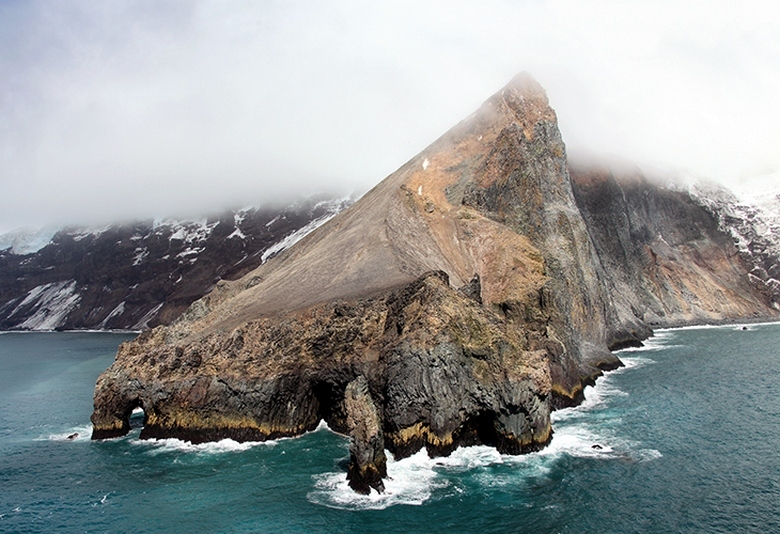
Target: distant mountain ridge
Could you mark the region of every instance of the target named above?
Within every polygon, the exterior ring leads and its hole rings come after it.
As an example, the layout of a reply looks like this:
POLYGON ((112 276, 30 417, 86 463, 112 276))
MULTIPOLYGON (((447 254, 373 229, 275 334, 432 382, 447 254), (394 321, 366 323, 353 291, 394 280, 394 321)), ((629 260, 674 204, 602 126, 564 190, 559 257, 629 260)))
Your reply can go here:
POLYGON ((775 308, 780 309, 780 184, 775 184, 774 189, 736 193, 716 184, 698 181, 678 187, 688 193, 693 200, 716 216, 721 230, 731 236, 742 258, 750 267, 750 280, 758 288, 768 294, 775 308))
POLYGON ((193 302, 208 292, 221 280, 239 277, 290 246, 350 204, 352 200, 314 196, 282 208, 244 208, 194 220, 161 219, 107 225, 99 229, 79 227, 8 233, 0 238, 0 330, 126 329, 139 330, 171 322, 193 302))

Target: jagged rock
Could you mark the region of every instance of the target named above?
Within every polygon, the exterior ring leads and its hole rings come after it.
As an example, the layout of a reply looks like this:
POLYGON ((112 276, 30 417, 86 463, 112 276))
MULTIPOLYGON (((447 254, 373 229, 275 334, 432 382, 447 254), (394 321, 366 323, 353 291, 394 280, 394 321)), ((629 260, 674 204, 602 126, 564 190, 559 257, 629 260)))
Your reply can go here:
MULTIPOLYGON (((639 342, 649 335, 654 318, 702 320, 707 314, 676 312, 690 296, 719 294, 702 287, 699 275, 708 273, 707 283, 720 284, 717 268, 726 264, 739 274, 739 262, 717 260, 729 250, 705 217, 694 210, 675 210, 676 203, 646 203, 615 200, 626 192, 611 184, 582 182, 574 191, 556 118, 541 87, 527 75, 520 75, 479 109, 321 228, 241 279, 218 285, 169 327, 159 327, 120 347, 115 363, 97 379, 92 438, 118 436, 129 430, 129 413, 140 405, 146 413, 142 437, 177 437, 197 442, 224 438, 261 440, 301 434, 325 420, 333 430, 351 435, 350 482, 356 490, 380 489, 384 468, 382 445, 398 458, 425 448, 431 456, 446 455, 460 445, 487 444, 511 455, 540 449, 551 440, 550 410, 577 403, 602 370, 622 365, 608 348, 639 342), (673 208, 657 234, 653 219, 659 205, 673 208), (682 237, 670 241, 666 236, 671 230, 682 237)), ((775 314, 760 298, 748 297, 734 306, 735 313, 775 314)))
POLYGON ((345 390, 344 409, 351 439, 350 448, 350 462, 347 477, 351 488, 360 493, 369 494, 372 487, 379 492, 384 492, 384 484, 382 479, 387 476, 386 460, 381 418, 370 394, 366 378, 362 374, 348 384, 345 390))
MULTIPOLYGON (((120 347, 116 363, 100 377, 96 388, 93 438, 100 439, 126 434, 131 411, 142 406, 146 421, 140 437, 176 437, 197 443, 220 439, 263 440, 296 435, 315 428, 323 418, 334 430, 370 441, 353 445, 354 451, 376 451, 375 434, 354 424, 360 409, 348 403, 364 380, 380 404, 385 446, 398 457, 405 457, 426 446, 431 454, 447 454, 460 444, 491 443, 506 451, 536 450, 552 436, 549 417, 550 375, 544 358, 545 334, 507 325, 500 315, 483 307, 449 286, 445 272, 431 272, 381 298, 337 301, 250 322, 230 333, 211 333, 194 346, 167 342, 165 328, 159 327, 120 347)), ((366 466, 365 461, 353 456, 354 466, 366 466)))
POLYGON ((481 293, 481 284, 480 279, 478 274, 475 274, 471 281, 459 288, 460 292, 476 301, 478 304, 483 304, 481 293))

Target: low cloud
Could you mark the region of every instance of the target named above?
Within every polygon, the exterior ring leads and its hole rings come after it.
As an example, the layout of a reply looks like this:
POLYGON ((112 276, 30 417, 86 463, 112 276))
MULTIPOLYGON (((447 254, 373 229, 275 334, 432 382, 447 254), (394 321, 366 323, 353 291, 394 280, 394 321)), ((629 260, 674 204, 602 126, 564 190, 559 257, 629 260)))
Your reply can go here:
POLYGON ((548 91, 570 151, 610 154, 663 170, 678 169, 730 183, 780 169, 780 21, 771 2, 654 2, 638 7, 634 3, 601 1, 485 2, 397 2, 377 5, 357 2, 90 2, 74 0, 63 2, 11 2, 0 4, 0 171, 0 230, 26 224, 99 221, 208 211, 225 206, 284 201, 313 190, 365 191, 471 112, 521 70, 530 71, 548 91))

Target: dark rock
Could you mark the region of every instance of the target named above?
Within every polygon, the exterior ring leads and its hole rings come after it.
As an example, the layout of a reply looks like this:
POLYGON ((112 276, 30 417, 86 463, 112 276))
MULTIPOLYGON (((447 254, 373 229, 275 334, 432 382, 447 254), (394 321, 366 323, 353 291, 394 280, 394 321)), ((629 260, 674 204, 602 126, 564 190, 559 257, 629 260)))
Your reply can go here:
POLYGON ((738 254, 732 238, 720 229, 717 216, 685 192, 665 188, 648 180, 638 169, 612 170, 606 167, 573 165, 571 173, 574 197, 588 229, 603 271, 603 285, 608 291, 611 301, 607 311, 607 327, 608 343, 613 350, 635 346, 650 334, 650 327, 668 327, 700 323, 718 323, 758 315, 765 317, 776 315, 771 300, 751 283, 748 266, 738 254))
POLYGON ((350 460, 347 477, 351 488, 360 493, 369 494, 371 487, 379 492, 384 492, 384 485, 382 479, 387 476, 385 450, 381 419, 377 408, 374 403, 368 388, 365 376, 361 375, 348 384, 345 390, 344 409, 351 438, 350 449, 350 460))
MULTIPOLYGON (((211 290, 218 281, 236 279, 251 271, 261 264, 264 252, 271 246, 315 220, 336 213, 348 203, 320 198, 314 198, 285 208, 252 209, 226 212, 202 221, 148 221, 114 225, 98 230, 74 227, 61 230, 53 236, 51 243, 34 253, 20 255, 0 250, 0 330, 140 329, 170 323, 195 301, 211 290)), ((258 280, 249 279, 246 284, 253 285, 258 280)))

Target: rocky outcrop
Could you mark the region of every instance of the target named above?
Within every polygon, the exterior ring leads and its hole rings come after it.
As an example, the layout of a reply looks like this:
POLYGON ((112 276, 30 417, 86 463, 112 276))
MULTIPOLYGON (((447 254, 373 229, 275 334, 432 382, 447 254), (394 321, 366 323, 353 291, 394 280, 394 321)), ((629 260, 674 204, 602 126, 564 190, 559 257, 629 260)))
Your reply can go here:
POLYGON ((344 409, 347 419, 346 423, 351 438, 350 447, 350 462, 347 477, 350 487, 360 493, 369 494, 371 487, 384 492, 384 484, 382 479, 387 476, 386 460, 380 413, 371 396, 366 378, 361 375, 347 385, 344 394, 344 409))
POLYGON ((171 322, 222 279, 235 279, 256 268, 265 259, 294 241, 297 235, 322 223, 348 205, 348 201, 319 198, 311 198, 284 208, 248 208, 194 221, 161 220, 111 225, 100 229, 68 228, 45 235, 37 235, 37 243, 21 242, 18 235, 2 244, 4 236, 0 237, 0 286, 0 330, 143 329, 171 322))
MULTIPOLYGON (((646 190, 639 188, 634 202, 613 178, 584 175, 573 190, 564 146, 545 93, 528 75, 520 75, 479 109, 351 206, 297 244, 236 281, 220 283, 169 327, 159 327, 120 347, 115 363, 97 379, 93 439, 122 435, 129 430, 129 413, 140 405, 146 414, 141 437, 177 437, 197 442, 217 439, 262 440, 301 434, 324 420, 335 430, 351 436, 349 480, 356 491, 382 490, 385 467, 384 447, 399 458, 424 448, 432 455, 446 455, 460 445, 487 444, 512 455, 540 449, 551 440, 550 411, 577 403, 602 370, 621 365, 609 349, 638 342, 651 333, 650 325, 702 319, 710 309, 689 296, 714 294, 725 307, 744 286, 723 294, 716 270, 728 264, 737 278, 741 264, 720 240, 709 219, 679 203, 646 201, 646 190), (660 205, 670 208, 664 223, 653 220, 660 205)), ((750 296, 734 304, 733 313, 772 313, 761 299, 750 296)))
POLYGON ((120 347, 116 363, 100 377, 96 388, 93 439, 121 436, 129 430, 129 416, 134 408, 143 407, 146 421, 140 437, 176 437, 197 443, 229 437, 238 440, 263 440, 298 435, 314 428, 323 419, 335 430, 352 436, 350 482, 355 489, 381 488, 381 477, 385 476, 384 447, 400 458, 426 447, 432 455, 446 454, 463 444, 490 443, 511 454, 540 448, 551 438, 550 411, 551 380, 545 354, 550 343, 543 330, 534 331, 512 324, 450 286, 445 272, 431 272, 381 298, 336 301, 252 321, 231 332, 213 332, 195 344, 180 345, 167 340, 164 328, 155 329, 120 347))

